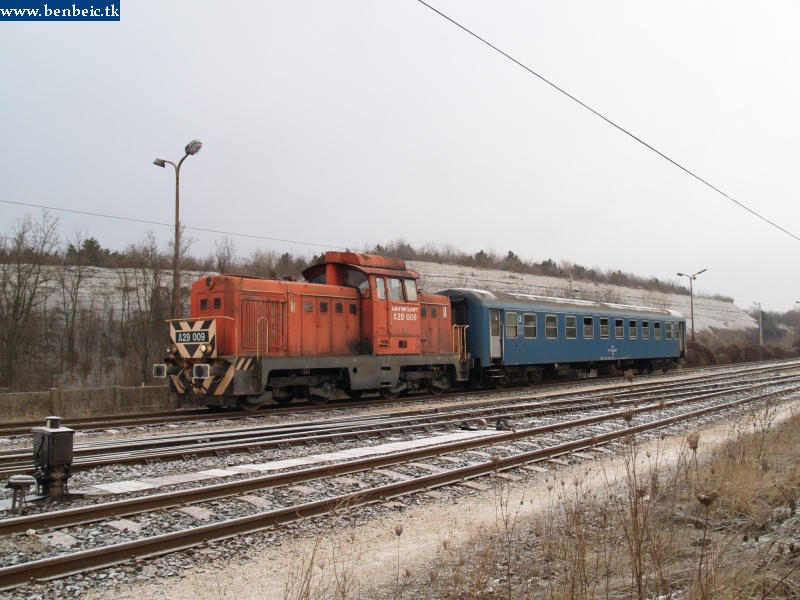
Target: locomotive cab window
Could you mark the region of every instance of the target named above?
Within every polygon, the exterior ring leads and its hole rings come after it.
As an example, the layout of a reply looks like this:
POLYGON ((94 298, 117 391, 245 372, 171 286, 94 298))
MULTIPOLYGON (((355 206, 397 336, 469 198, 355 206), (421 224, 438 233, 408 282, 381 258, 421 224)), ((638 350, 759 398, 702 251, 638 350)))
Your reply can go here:
POLYGON ((537 336, 537 318, 535 314, 523 314, 523 334, 524 338, 529 339, 535 339, 537 336))
POLYGON ((545 323, 546 339, 558 339, 558 330, 557 315, 546 315, 545 319, 546 319, 545 323))
POLYGON ((638 338, 638 325, 637 320, 629 320, 629 338, 633 340, 638 338))
POLYGON ((407 279, 402 281, 404 285, 406 301, 411 302, 418 302, 418 297, 417 290, 415 280, 407 279))
POLYGON ((594 321, 592 317, 583 317, 583 339, 593 339, 594 335, 594 321))
POLYGON ((615 339, 624 339, 624 319, 615 319, 615 339))
POLYGON ((386 300, 386 285, 384 279, 381 277, 376 277, 376 283, 377 295, 379 300, 386 300))
POLYGON ((518 334, 517 314, 509 311, 506 315, 506 338, 511 339, 517 338, 518 334))
POLYGON ((402 280, 395 278, 389 278, 388 282, 389 290, 389 295, 390 299, 398 301, 404 301, 403 286, 402 280))
POLYGON ((660 340, 662 335, 661 330, 661 322, 657 321, 653 323, 654 333, 654 339, 659 340, 660 340))
POLYGON ((577 316, 565 316, 565 335, 566 339, 577 339, 577 316))
POLYGON ((642 322, 642 339, 649 339, 650 337, 650 322, 645 320, 643 321, 642 322))
POLYGON ((600 318, 600 339, 610 339, 610 322, 608 318, 600 318))

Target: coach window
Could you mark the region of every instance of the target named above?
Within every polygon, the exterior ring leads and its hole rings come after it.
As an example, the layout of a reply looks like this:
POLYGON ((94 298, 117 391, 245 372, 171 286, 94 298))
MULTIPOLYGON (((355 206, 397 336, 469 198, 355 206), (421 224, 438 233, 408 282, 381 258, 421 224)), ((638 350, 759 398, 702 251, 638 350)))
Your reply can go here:
POLYGON ((524 338, 529 339, 535 339, 537 336, 537 316, 534 314, 523 314, 523 334, 524 338))
POLYGON ((545 330, 546 328, 546 339, 558 339, 558 332, 557 315, 546 315, 545 330))
POLYGON ((615 319, 615 339, 624 339, 624 319, 615 319))
POLYGON ((638 325, 636 320, 630 320, 629 323, 629 338, 632 339, 637 339, 638 337, 638 325))
POLYGON ((379 300, 386 300, 386 287, 384 279, 381 277, 377 277, 376 280, 377 295, 379 300))
POLYGON ((509 312, 506 315, 506 338, 511 339, 517 338, 518 334, 518 330, 517 313, 509 312))
POLYGON ((654 338, 657 340, 661 340, 661 322, 655 322, 653 323, 654 331, 654 338))
POLYGON ((670 340, 672 339, 672 326, 673 326, 672 322, 666 322, 665 325, 665 339, 670 340))
POLYGON ((408 279, 402 281, 404 285, 406 301, 411 302, 417 302, 418 298, 416 285, 414 280, 408 279))
POLYGON ((610 335, 610 323, 608 318, 600 318, 600 339, 609 339, 610 335))
POLYGON ((566 339, 577 339, 577 316, 565 316, 565 335, 566 339))
POLYGON ((642 321, 642 339, 649 339, 650 337, 650 322, 645 320, 646 321, 642 321))
POLYGON ((594 335, 594 325, 592 317, 583 317, 583 339, 593 339, 594 335))

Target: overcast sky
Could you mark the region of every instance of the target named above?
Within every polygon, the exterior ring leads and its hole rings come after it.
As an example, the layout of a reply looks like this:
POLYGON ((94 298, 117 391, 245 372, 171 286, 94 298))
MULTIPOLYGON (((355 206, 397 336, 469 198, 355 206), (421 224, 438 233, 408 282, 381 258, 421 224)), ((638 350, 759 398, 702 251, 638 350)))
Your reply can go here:
MULTIPOLYGON (((696 292, 732 296, 741 307, 760 301, 766 310, 785 311, 797 307, 799 240, 759 219, 415 0, 173 1, 122 2, 119 23, 0 22, 0 53, 4 56, 0 92, 0 223, 5 231, 23 214, 39 215, 38 205, 169 224, 174 220, 174 171, 153 166, 156 157, 178 162, 188 141, 200 138, 203 151, 186 159, 181 170, 181 220, 186 226, 228 232, 244 257, 258 247, 305 254, 343 247, 357 249, 402 238, 413 245, 449 244, 471 253, 484 249, 537 261, 549 258, 683 283, 676 273, 709 269, 695 281, 696 292)), ((800 2, 711 2, 431 0, 431 5, 720 190, 796 236, 800 236, 800 2)), ((172 227, 54 211, 65 239, 79 231, 119 251, 153 229, 166 250, 172 227)), ((222 235, 190 230, 195 256, 208 255, 222 235)))

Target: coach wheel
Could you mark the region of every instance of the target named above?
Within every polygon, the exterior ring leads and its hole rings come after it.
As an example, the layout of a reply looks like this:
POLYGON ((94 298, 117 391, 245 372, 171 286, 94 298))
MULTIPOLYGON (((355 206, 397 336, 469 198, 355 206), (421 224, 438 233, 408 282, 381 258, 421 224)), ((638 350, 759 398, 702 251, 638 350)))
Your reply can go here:
POLYGON ((252 396, 242 396, 237 399, 237 406, 242 410, 249 412, 257 411, 260 408, 261 404, 256 397, 252 396))
POLYGON ((541 379, 540 373, 536 372, 530 372, 527 376, 526 382, 529 387, 533 387, 537 385, 541 379))
POLYGON ((492 386, 497 390, 501 390, 505 388, 508 382, 508 378, 504 375, 499 377, 492 377, 492 386))

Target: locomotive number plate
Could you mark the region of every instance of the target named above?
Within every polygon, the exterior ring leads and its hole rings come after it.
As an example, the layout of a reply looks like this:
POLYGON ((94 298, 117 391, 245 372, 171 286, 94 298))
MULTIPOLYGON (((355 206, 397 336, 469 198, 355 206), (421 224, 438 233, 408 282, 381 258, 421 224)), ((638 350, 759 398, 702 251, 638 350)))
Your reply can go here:
POLYGON ((175 331, 176 343, 189 343, 193 342, 197 343, 204 342, 209 342, 209 332, 206 330, 201 330, 197 331, 175 331))

